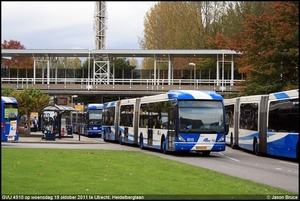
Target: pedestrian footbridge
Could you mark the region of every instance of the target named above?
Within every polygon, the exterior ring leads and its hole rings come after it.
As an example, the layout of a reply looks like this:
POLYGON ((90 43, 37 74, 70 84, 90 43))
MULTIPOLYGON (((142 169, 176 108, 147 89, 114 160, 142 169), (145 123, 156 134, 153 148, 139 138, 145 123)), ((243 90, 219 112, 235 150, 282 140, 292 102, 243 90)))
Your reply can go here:
POLYGON ((7 87, 19 90, 32 87, 37 88, 50 95, 91 95, 112 96, 116 95, 131 96, 148 95, 162 93, 173 89, 200 90, 211 90, 216 91, 222 94, 239 92, 240 88, 235 84, 243 80, 236 80, 235 75, 234 60, 240 53, 229 50, 109 50, 73 49, 63 50, 43 49, 39 50, 31 49, 2 49, 1 53, 2 59, 2 66, 6 68, 1 79, 2 88, 7 87), (114 61, 118 58, 148 58, 153 61, 153 69, 148 73, 128 71, 116 67, 114 61), (74 66, 70 68, 66 65, 59 68, 58 63, 59 58, 70 58, 68 57, 86 58, 89 63, 87 69, 83 68, 76 69, 74 66), (33 67, 26 69, 19 68, 11 69, 8 64, 5 66, 5 62, 10 63, 15 61, 20 57, 29 57, 33 59, 33 67), (216 63, 216 68, 213 73, 209 70, 202 69, 200 58, 213 58, 216 63), (174 63, 174 59, 184 59, 185 62, 183 66, 176 67, 174 63))
POLYGON ((233 93, 239 92, 241 88, 234 84, 243 80, 226 80, 222 83, 215 79, 170 79, 172 80, 164 79, 111 79, 105 82, 95 82, 91 79, 69 78, 8 78, 1 78, 2 89, 6 87, 19 90, 32 87, 37 88, 50 95, 71 95, 76 94, 81 95, 88 94, 111 95, 147 95, 161 93, 174 89, 189 90, 211 90, 219 92, 220 94, 233 93))

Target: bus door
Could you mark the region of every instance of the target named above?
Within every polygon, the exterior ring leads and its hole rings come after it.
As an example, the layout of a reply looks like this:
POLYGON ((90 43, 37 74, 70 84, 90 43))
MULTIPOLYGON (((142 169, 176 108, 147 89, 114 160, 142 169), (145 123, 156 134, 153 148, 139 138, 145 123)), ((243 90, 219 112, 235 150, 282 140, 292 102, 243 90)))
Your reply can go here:
POLYGON ((127 127, 131 126, 131 121, 130 123, 131 119, 130 116, 130 112, 129 112, 127 107, 123 107, 124 112, 123 110, 121 113, 121 120, 120 125, 124 127, 124 132, 123 130, 124 137, 123 142, 126 142, 127 144, 128 140, 128 132, 129 128, 127 127))
POLYGON ((106 125, 108 125, 107 129, 108 127, 108 132, 106 138, 111 140, 112 138, 112 127, 114 124, 114 118, 113 116, 114 114, 108 112, 108 117, 106 118, 110 119, 106 122, 106 125))
POLYGON ((175 139, 176 133, 175 129, 177 124, 176 123, 176 118, 177 120, 175 113, 176 113, 175 110, 178 109, 173 107, 168 109, 168 129, 166 143, 166 150, 173 151, 174 151, 174 148, 173 143, 175 139))
POLYGON ((79 133, 83 135, 88 135, 89 129, 88 113, 85 113, 85 112, 81 114, 80 123, 79 133))
POLYGON ((147 140, 148 138, 147 143, 150 148, 151 147, 153 146, 153 130, 154 122, 153 113, 151 112, 149 112, 148 121, 147 136, 147 140))
POLYGON ((107 139, 111 139, 111 132, 112 134, 111 126, 108 126, 107 129, 106 137, 107 139))

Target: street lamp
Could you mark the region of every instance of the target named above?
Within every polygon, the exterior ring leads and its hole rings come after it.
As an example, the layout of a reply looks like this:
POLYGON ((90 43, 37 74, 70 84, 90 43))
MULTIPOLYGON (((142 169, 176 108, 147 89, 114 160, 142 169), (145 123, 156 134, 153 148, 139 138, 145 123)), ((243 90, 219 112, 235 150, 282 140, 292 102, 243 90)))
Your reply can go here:
POLYGON ((87 50, 89 51, 88 54, 88 58, 89 56, 88 61, 88 83, 87 86, 89 91, 90 87, 90 55, 91 49, 87 50))
POLYGON ((224 51, 226 50, 222 50, 222 54, 223 52, 222 57, 222 78, 221 89, 223 93, 224 90, 224 51))
POLYGON ((189 63, 190 66, 194 66, 194 80, 196 80, 196 64, 194 63, 189 63))
POLYGON ((79 96, 75 95, 72 95, 71 98, 71 106, 74 107, 73 104, 73 98, 77 98, 79 96))

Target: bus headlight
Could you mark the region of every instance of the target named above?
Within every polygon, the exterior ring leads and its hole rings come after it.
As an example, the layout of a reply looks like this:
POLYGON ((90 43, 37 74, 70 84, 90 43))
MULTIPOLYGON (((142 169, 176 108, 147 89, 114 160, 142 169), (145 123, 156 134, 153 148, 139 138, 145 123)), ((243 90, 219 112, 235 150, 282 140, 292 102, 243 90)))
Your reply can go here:
POLYGON ((184 142, 185 142, 185 139, 179 135, 178 136, 178 140, 184 142))
POLYGON ((225 141, 225 135, 222 135, 221 139, 220 137, 218 141, 218 142, 222 142, 225 141))

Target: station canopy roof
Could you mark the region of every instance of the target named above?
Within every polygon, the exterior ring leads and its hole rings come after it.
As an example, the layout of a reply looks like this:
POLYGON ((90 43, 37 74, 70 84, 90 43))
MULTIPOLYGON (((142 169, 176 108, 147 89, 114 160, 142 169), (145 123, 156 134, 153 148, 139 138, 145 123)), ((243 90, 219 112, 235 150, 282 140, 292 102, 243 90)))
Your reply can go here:
POLYGON ((55 105, 57 104, 50 106, 45 106, 47 107, 43 108, 43 111, 57 111, 61 113, 69 111, 75 111, 75 108, 69 106, 61 105, 55 105))
POLYGON ((1 49, 1 54, 2 58, 7 57, 68 57, 91 57, 95 56, 110 57, 164 57, 168 58, 168 56, 177 57, 216 57, 216 55, 223 56, 230 55, 234 56, 242 53, 230 50, 214 49, 202 49, 188 50, 184 49, 180 50, 161 50, 129 49, 85 49, 1 49))

